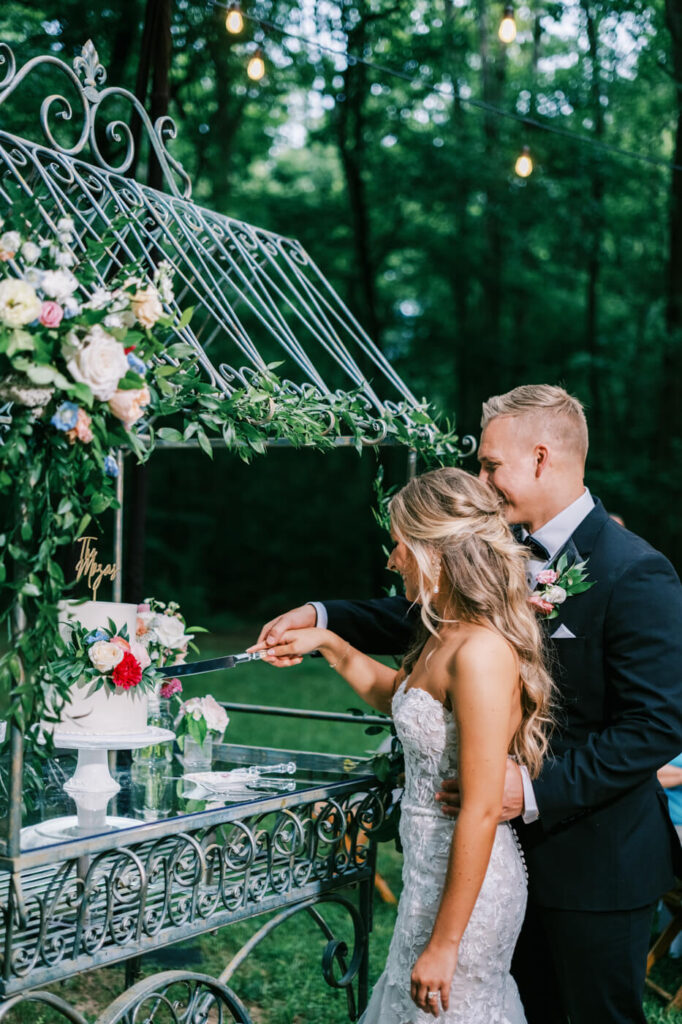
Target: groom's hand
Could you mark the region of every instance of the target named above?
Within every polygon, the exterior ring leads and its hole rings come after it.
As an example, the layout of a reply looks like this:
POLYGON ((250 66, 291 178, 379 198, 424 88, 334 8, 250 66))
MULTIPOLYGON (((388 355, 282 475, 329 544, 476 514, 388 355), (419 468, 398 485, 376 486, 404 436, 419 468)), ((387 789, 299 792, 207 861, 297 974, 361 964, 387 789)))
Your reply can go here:
POLYGON ((317 624, 317 613, 315 607, 309 603, 288 611, 268 622, 261 629, 257 642, 259 644, 265 643, 269 647, 280 643, 282 637, 288 630, 314 628, 317 624))
MULTIPOLYGON (((503 799, 500 821, 505 821, 513 819, 521 815, 524 810, 524 797, 521 771, 517 763, 508 757, 507 761, 503 799)), ((455 817, 459 812, 461 804, 458 778, 442 780, 440 791, 436 792, 436 799, 441 805, 441 809, 446 816, 455 817)))

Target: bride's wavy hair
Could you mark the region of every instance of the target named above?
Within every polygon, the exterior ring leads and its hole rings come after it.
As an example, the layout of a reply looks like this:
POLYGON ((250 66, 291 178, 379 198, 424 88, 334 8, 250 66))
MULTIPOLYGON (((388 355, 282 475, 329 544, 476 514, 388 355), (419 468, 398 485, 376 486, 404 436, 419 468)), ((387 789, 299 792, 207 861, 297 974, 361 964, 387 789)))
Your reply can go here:
POLYGON ((393 497, 388 508, 395 537, 404 542, 416 561, 423 628, 404 660, 406 672, 415 664, 430 635, 439 637, 440 627, 456 620, 487 625, 504 637, 517 653, 520 668, 522 721, 510 744, 510 754, 527 766, 532 777, 537 776, 548 747, 548 738, 553 722, 552 705, 555 686, 546 667, 541 630, 528 600, 525 549, 515 540, 503 515, 502 502, 492 490, 469 473, 455 468, 442 468, 414 478, 393 497), (440 618, 432 605, 437 584, 455 619, 440 618))

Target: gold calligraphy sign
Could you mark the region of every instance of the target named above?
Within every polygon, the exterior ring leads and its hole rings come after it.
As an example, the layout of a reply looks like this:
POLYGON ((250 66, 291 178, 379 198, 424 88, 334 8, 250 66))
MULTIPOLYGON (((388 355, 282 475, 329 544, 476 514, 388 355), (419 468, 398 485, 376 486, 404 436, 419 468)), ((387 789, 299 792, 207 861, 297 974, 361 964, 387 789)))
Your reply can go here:
POLYGON ((98 552, 96 547, 91 543, 98 539, 93 536, 79 537, 77 542, 81 545, 79 558, 76 564, 77 581, 86 576, 88 588, 92 590, 92 600, 97 601, 97 591, 104 577, 108 577, 113 581, 118 574, 119 570, 115 563, 104 565, 97 561, 98 552))

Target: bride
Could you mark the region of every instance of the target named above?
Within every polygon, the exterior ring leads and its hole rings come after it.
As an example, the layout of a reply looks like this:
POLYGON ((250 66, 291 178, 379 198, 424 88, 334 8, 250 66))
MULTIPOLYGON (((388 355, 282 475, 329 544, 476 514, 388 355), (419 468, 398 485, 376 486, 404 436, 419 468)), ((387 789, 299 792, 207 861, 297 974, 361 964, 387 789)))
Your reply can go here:
POLYGON ((525 764, 534 778, 546 753, 553 685, 543 663, 541 634, 528 600, 523 548, 512 538, 496 495, 476 478, 457 468, 432 471, 409 482, 390 502, 392 550, 387 566, 402 575, 407 598, 421 605, 422 631, 398 672, 366 656, 332 632, 316 628, 289 630, 277 646, 257 645, 266 660, 281 667, 299 663, 303 654, 317 649, 367 704, 391 714, 404 749, 406 777, 400 829, 404 855, 403 888, 386 966, 360 1024, 423 1024, 434 1017, 445 1024, 525 1024, 524 1012, 509 968, 526 905, 526 874, 516 835, 508 823, 499 824, 507 755, 525 764), (455 823, 442 814, 434 797, 442 778, 459 776, 461 808, 455 823))

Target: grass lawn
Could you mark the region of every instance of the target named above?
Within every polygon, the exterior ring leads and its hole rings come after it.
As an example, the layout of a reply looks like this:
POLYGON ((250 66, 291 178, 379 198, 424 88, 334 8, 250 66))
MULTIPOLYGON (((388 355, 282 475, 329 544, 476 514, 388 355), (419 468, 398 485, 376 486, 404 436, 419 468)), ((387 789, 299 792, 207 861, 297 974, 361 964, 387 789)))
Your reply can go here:
MULTIPOLYGON (((232 977, 231 986, 246 1005, 255 1024, 344 1024, 348 1020, 344 994, 328 988, 321 973, 321 956, 326 941, 307 915, 299 915, 288 921, 267 938, 232 977)), ((255 662, 226 672, 196 677, 185 685, 186 696, 210 692, 220 700, 340 711, 361 704, 347 686, 322 660, 307 659, 300 667, 282 671, 255 662)), ((360 754, 379 742, 381 737, 367 737, 361 727, 342 723, 325 723, 233 713, 226 738, 234 742, 339 753, 360 754)), ((263 916, 145 956, 143 974, 182 968, 217 976, 240 947, 267 918, 263 916)), ((54 986, 53 990, 92 1020, 124 989, 123 966, 115 966, 94 971, 54 986)), ((395 918, 395 908, 376 899, 370 950, 370 980, 373 984, 383 968, 395 918)), ((202 658, 241 651, 256 639, 250 632, 203 638, 201 644, 202 658)), ((378 868, 397 896, 400 890, 401 858, 390 843, 379 848, 378 868)), ((63 1017, 29 1005, 18 1008, 3 1020, 25 1024, 63 1024, 63 1017)), ((657 968, 655 978, 662 986, 675 990, 682 982, 682 962, 665 958, 657 968)), ((682 1024, 682 1014, 664 1014, 661 999, 647 995, 645 1006, 649 1024, 682 1024)), ((339 936, 350 938, 346 918, 337 908, 329 907, 323 911, 339 936)))

